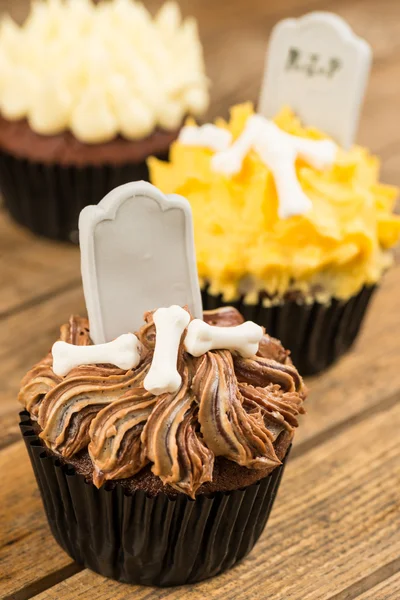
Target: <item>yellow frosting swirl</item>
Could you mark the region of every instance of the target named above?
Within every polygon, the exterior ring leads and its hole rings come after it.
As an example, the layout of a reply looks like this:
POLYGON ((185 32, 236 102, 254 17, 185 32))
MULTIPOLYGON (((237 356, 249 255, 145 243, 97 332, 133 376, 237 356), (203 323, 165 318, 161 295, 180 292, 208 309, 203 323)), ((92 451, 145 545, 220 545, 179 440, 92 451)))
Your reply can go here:
MULTIPOLYGON (((278 200, 272 174, 255 151, 249 151, 237 176, 228 177, 212 170, 211 161, 214 152, 204 147, 183 145, 179 140, 172 145, 170 164, 151 158, 149 164, 152 182, 166 193, 180 193, 189 200, 193 211, 199 275, 203 283, 209 282, 212 295, 222 293, 225 301, 230 301, 244 294, 247 303, 257 302, 259 292, 267 292, 266 302, 279 301, 290 291, 301 291, 306 299, 328 300, 333 297, 345 300, 357 293, 363 286, 376 283, 392 260, 389 250, 400 238, 400 217, 392 214, 397 193, 397 188, 379 183, 379 161, 365 149, 357 146, 348 151, 339 149, 334 164, 321 172, 300 159, 296 163, 297 176, 303 190, 312 201, 312 208, 305 214, 284 219, 278 217, 278 200)), ((317 140, 327 137, 315 129, 304 127, 289 108, 284 108, 275 119, 275 123, 283 130, 291 134, 317 140)), ((229 123, 217 119, 216 126, 230 130, 234 140, 242 133, 248 118, 254 113, 251 103, 233 107, 229 123)))
POLYGON ((200 115, 207 109, 209 97, 202 50, 195 20, 191 18, 182 21, 178 5, 174 2, 166 2, 153 20, 142 4, 133 0, 113 0, 96 4, 89 0, 46 0, 32 3, 30 15, 21 28, 7 15, 0 22, 0 112, 8 120, 27 119, 32 129, 41 135, 54 135, 70 128, 77 139, 85 143, 100 143, 109 141, 120 134, 131 141, 147 137, 157 126, 170 131, 178 128, 187 114, 200 115))

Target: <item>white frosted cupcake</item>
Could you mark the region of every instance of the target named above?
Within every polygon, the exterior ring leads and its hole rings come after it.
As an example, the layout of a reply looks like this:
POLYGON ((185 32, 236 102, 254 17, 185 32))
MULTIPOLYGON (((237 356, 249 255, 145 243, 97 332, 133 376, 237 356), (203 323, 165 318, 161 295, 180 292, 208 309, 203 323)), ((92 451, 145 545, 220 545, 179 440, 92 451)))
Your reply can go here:
POLYGON ((49 0, 33 4, 29 17, 20 28, 6 15, 0 27, 0 183, 6 204, 15 219, 37 233, 59 239, 71 239, 76 235, 78 213, 87 204, 96 203, 112 188, 127 181, 149 178, 145 160, 150 154, 165 158, 171 143, 175 138, 186 115, 201 115, 208 107, 209 98, 202 51, 195 20, 189 18, 182 21, 177 3, 167 2, 153 19, 142 4, 127 0, 114 0, 94 5, 88 0, 49 0))

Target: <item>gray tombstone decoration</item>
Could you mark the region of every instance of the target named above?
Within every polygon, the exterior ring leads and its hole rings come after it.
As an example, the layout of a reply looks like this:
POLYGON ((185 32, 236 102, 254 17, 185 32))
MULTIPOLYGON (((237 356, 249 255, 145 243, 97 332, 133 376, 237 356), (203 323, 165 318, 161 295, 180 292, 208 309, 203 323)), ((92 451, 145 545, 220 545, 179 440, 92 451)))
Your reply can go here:
POLYGON ((369 74, 372 54, 368 43, 355 35, 347 23, 341 18, 331 13, 323 12, 314 12, 297 19, 286 19, 280 22, 274 27, 270 39, 258 110, 261 115, 271 118, 285 105, 289 105, 306 125, 312 125, 324 131, 345 148, 349 148, 354 141, 361 107, 369 74))
POLYGON ((151 184, 141 181, 120 186, 111 192, 96 206, 88 206, 81 211, 79 222, 82 279, 92 339, 95 344, 108 342, 125 333, 136 331, 143 323, 143 315, 146 311, 172 305, 188 306, 194 317, 202 319, 202 305, 197 273, 191 209, 187 200, 177 195, 166 196, 151 184))

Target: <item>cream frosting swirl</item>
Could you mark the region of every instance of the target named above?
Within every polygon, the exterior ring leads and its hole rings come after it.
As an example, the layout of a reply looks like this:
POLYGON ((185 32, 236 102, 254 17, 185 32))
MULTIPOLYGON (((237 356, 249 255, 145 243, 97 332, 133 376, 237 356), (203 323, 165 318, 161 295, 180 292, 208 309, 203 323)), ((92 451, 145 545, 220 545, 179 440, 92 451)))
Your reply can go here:
POLYGON ((116 0, 95 5, 89 0, 49 0, 34 3, 27 21, 20 27, 8 16, 3 18, 0 28, 0 110, 5 119, 16 120, 26 118, 34 131, 43 135, 52 135, 70 129, 77 139, 85 143, 101 143, 112 139, 119 134, 131 140, 147 137, 157 126, 170 131, 176 129, 187 114, 200 115, 208 108, 209 98, 202 51, 195 20, 191 18, 182 21, 178 6, 175 2, 166 2, 153 20, 143 5, 132 0, 116 0))
MULTIPOLYGON (((256 356, 245 358, 227 350, 210 351, 196 359, 184 351, 184 334, 179 348, 178 369, 183 381, 177 391, 156 396, 145 389, 144 382, 154 354, 155 330, 152 313, 146 313, 146 324, 136 333, 142 345, 141 363, 135 368, 125 371, 109 365, 86 365, 75 368, 64 377, 53 376, 49 357, 34 367, 24 379, 19 398, 42 428, 41 437, 52 451, 68 459, 87 449, 93 465, 93 482, 99 487, 107 480, 123 479, 134 476, 150 463, 152 471, 165 484, 193 498, 204 483, 213 481, 214 459, 222 457, 250 470, 263 470, 263 476, 281 463, 275 448, 282 433, 289 444, 307 393, 303 381, 279 342, 265 335, 256 356)), ((87 321, 73 316, 68 325, 62 328, 62 340, 76 344, 90 344, 87 321)), ((223 326, 239 325, 244 320, 235 309, 227 308, 205 314, 207 322, 223 326)))

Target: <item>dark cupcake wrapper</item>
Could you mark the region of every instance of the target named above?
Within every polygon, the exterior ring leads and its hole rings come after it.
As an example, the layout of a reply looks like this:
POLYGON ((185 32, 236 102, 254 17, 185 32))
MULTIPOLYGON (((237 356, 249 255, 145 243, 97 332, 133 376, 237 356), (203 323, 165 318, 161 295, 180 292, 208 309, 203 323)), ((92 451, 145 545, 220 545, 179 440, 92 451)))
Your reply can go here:
MULTIPOLYGON (((31 161, 16 157, 4 151, 0 151, 0 186, 6 207, 16 221, 36 234, 57 240, 78 242, 78 220, 80 211, 87 205, 96 204, 109 192, 117 186, 133 181, 150 179, 146 162, 120 165, 88 166, 83 167, 54 165, 31 161)), ((166 160, 167 154, 158 157, 166 160)))
POLYGON ((246 320, 251 320, 265 327, 268 334, 279 339, 285 348, 290 349, 293 362, 303 377, 321 372, 331 365, 351 347, 357 336, 376 286, 364 287, 357 295, 346 301, 333 300, 325 304, 317 302, 310 304, 302 304, 295 301, 286 301, 276 306, 264 307, 261 298, 259 303, 254 305, 245 304, 243 300, 227 303, 223 302, 222 296, 214 296, 208 293, 207 288, 202 291, 203 306, 204 310, 210 310, 223 306, 231 305, 238 309, 246 320))
POLYGON ((270 514, 283 472, 288 452, 281 466, 260 481, 243 489, 230 492, 218 492, 208 496, 202 495, 193 500, 182 494, 172 499, 163 494, 151 498, 141 491, 127 496, 120 485, 98 489, 81 475, 76 474, 72 467, 64 465, 52 454, 47 451, 33 429, 29 413, 23 410, 20 414, 20 426, 41 494, 45 510, 52 533, 59 544, 78 563, 108 577, 124 582, 148 585, 169 586, 196 582, 216 575, 230 568, 250 552, 263 530, 270 514))

